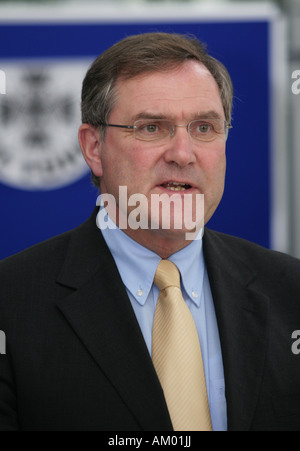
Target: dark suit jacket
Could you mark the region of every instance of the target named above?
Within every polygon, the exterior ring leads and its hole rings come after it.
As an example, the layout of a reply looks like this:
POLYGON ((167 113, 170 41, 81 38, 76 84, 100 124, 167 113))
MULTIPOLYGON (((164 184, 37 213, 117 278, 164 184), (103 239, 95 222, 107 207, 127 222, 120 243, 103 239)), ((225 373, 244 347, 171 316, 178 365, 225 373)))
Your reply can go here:
MULTIPOLYGON (((0 430, 39 430, 172 431, 172 426, 163 394, 131 305, 112 257, 97 227, 95 211, 92 218, 77 229, 43 243, 0 263, 0 329, 7 334, 7 355, 0 355, 0 430)), ((300 357, 292 353, 292 333, 300 328, 300 262, 290 257, 269 251, 242 240, 206 230, 204 240, 204 252, 215 305, 221 341, 225 375, 229 430, 300 430, 300 357)))

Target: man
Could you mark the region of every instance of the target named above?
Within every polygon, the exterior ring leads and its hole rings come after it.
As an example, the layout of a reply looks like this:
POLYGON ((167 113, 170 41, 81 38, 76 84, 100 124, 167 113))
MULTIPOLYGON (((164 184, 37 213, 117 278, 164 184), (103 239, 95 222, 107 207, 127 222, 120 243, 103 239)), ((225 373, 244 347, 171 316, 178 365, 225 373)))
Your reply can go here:
POLYGON ((204 195, 203 223, 208 223, 223 196, 226 162, 226 139, 230 128, 233 90, 229 75, 223 65, 208 55, 202 45, 196 40, 173 34, 155 33, 127 38, 101 55, 90 68, 83 85, 82 100, 82 125, 78 134, 82 151, 102 196, 92 218, 77 229, 28 250, 0 263, 0 329, 6 333, 7 353, 0 358, 0 430, 102 430, 106 431, 273 430, 300 430, 300 359, 292 351, 292 334, 300 328, 300 262, 291 257, 263 249, 251 243, 202 228, 196 212, 199 203, 204 195), (185 219, 187 211, 192 214, 194 228, 174 226, 178 218, 185 219), (149 217, 143 227, 133 227, 130 218, 149 217), (133 197, 146 200, 135 216, 133 197), (158 195, 161 203, 155 216, 152 202, 158 195), (164 228, 162 216, 166 211, 170 225, 164 228), (109 200, 114 200, 116 208, 109 207, 109 200), (179 203, 169 201, 174 194, 179 203), (193 240, 186 232, 195 231, 193 240))

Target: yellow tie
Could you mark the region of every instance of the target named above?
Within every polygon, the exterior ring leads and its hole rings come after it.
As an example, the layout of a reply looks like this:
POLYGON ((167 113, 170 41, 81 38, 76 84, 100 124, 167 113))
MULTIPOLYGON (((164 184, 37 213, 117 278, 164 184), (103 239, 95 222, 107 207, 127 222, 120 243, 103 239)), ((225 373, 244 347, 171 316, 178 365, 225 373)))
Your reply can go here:
POLYGON ((188 307, 183 298, 180 286, 180 274, 178 268, 171 262, 167 260, 162 260, 159 265, 155 277, 154 282, 160 290, 160 293, 154 319, 153 333, 152 354, 153 363, 162 386, 172 422, 175 431, 212 431, 211 420, 204 371, 201 349, 195 323, 188 307))

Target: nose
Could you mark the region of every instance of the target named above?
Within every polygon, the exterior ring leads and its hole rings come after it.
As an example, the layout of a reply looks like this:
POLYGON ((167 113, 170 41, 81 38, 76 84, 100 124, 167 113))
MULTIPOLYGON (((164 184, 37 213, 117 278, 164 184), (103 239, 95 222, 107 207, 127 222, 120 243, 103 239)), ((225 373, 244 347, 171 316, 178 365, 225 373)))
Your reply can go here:
POLYGON ((181 167, 185 167, 196 162, 196 156, 194 150, 194 146, 188 132, 187 127, 176 127, 174 131, 174 136, 170 140, 170 142, 166 151, 164 154, 164 158, 167 163, 174 163, 181 167))

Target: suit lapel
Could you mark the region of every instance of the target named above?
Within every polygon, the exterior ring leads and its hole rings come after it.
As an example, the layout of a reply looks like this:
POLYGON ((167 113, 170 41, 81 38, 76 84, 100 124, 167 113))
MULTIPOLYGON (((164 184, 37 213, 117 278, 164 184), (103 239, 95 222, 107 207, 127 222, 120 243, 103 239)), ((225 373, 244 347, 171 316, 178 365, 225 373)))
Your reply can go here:
POLYGON ((251 422, 255 412, 262 378, 267 345, 269 300, 264 294, 258 284, 255 273, 249 269, 234 251, 231 246, 227 245, 221 235, 206 230, 204 241, 205 258, 215 306, 220 336, 224 366, 229 430, 250 430, 251 422))
POLYGON ((157 377, 141 332, 125 289, 121 280, 113 259, 99 231, 96 227, 96 214, 93 218, 81 228, 74 232, 70 244, 65 264, 58 278, 58 283, 77 289, 75 293, 57 304, 59 308, 92 357, 117 391, 142 429, 151 430, 171 430, 172 426, 162 390, 157 377))

